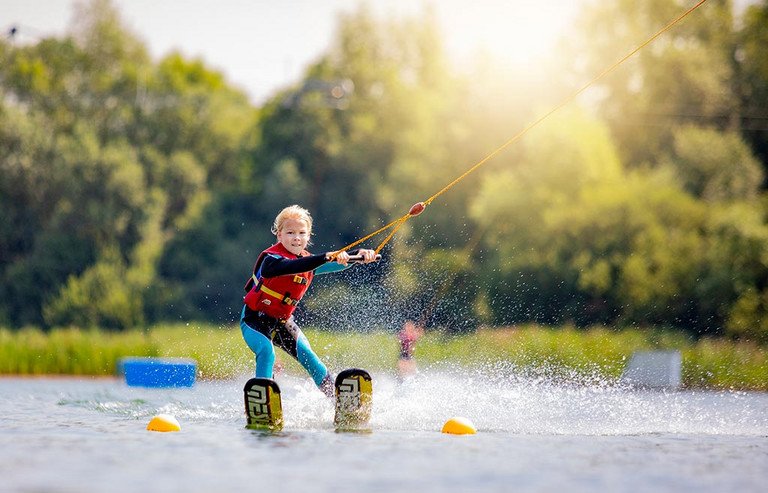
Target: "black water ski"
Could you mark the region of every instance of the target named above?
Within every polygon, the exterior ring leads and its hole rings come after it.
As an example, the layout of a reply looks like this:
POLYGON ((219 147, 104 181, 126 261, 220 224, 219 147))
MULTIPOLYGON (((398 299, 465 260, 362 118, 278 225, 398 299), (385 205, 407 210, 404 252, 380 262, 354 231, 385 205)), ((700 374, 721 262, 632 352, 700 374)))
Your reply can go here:
POLYGON ((246 428, 252 429, 281 430, 283 426, 283 420, 280 390, 277 384, 274 380, 265 378, 251 378, 245 385, 244 390, 245 408, 247 419, 247 423, 246 428))
POLYGON ((355 368, 342 371, 335 380, 335 393, 336 399, 334 424, 338 430, 356 430, 366 427, 371 417, 372 399, 372 382, 371 377, 367 371, 360 369, 355 368))

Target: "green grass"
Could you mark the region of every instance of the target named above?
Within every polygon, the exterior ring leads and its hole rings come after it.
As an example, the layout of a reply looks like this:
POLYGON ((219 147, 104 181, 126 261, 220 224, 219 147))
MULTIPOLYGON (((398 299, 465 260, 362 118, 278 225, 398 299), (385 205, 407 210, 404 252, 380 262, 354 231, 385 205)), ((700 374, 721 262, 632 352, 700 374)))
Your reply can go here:
POLYGON ((146 334, 139 332, 129 332, 117 334, 92 330, 88 331, 76 329, 59 329, 46 334, 37 329, 26 329, 11 332, 5 329, 0 329, 0 374, 40 375, 51 374, 94 375, 107 375, 114 374, 116 361, 122 356, 135 355, 158 356, 158 349, 152 346, 146 334))
MULTIPOLYGON (((524 373, 534 373, 554 380, 587 381, 593 378, 618 379, 629 357, 634 351, 676 349, 681 351, 683 358, 683 380, 685 387, 768 390, 768 349, 754 344, 714 339, 692 340, 678 332, 636 328, 618 331, 598 326, 585 331, 568 327, 553 329, 530 325, 515 328, 483 329, 471 334, 452 336, 439 332, 430 332, 417 343, 416 360, 421 367, 456 366, 481 370, 501 367, 524 373)), ((239 328, 179 324, 158 326, 148 330, 113 333, 94 330, 60 329, 45 333, 33 328, 15 331, 0 328, 0 374, 13 375, 69 374, 74 375, 114 375, 119 358, 130 356, 185 357, 197 360, 200 377, 207 379, 225 379, 249 373, 253 367, 253 356, 242 340, 239 328)), ((394 372, 399 348, 392 333, 342 333, 308 329, 306 333, 314 349, 332 370, 356 366, 376 371, 394 372)), ((299 364, 278 350, 287 372, 301 373, 299 364)))
POLYGON ((681 333, 671 331, 630 329, 619 331, 598 327, 585 331, 579 331, 572 328, 549 329, 536 326, 527 326, 514 329, 495 329, 481 330, 474 334, 450 338, 437 334, 430 334, 419 342, 418 359, 421 364, 442 364, 447 362, 464 366, 495 365, 502 364, 555 379, 581 380, 588 381, 596 375, 609 379, 619 379, 631 354, 636 351, 659 350, 681 350, 683 365, 682 372, 683 386, 690 388, 722 388, 768 391, 768 348, 751 343, 713 339, 691 340, 681 333))

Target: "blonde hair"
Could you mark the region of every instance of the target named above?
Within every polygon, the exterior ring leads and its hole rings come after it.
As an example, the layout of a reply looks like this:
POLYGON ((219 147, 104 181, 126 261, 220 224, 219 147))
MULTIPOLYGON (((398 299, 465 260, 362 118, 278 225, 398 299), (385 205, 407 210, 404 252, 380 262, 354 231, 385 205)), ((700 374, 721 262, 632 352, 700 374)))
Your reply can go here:
POLYGON ((308 231, 311 235, 313 220, 308 210, 297 205, 292 205, 282 209, 275 219, 271 230, 273 234, 277 234, 282 228, 286 220, 290 219, 299 220, 306 222, 308 229, 308 231))

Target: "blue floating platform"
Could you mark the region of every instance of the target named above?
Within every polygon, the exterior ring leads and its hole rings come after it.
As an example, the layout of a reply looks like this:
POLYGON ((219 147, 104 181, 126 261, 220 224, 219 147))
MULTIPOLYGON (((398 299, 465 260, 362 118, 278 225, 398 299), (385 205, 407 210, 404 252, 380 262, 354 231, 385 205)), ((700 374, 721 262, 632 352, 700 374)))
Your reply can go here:
POLYGON ((195 384, 197 366, 196 361, 191 359, 177 358, 133 357, 119 359, 117 372, 124 374, 127 385, 145 387, 191 387, 195 384))

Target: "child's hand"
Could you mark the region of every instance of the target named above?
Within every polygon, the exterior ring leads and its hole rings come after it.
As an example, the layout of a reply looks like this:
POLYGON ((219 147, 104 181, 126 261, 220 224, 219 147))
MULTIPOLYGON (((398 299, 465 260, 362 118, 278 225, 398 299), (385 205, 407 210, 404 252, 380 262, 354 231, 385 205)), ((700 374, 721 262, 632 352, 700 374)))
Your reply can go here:
POLYGON ((330 261, 330 259, 334 259, 333 261, 341 265, 346 266, 349 260, 349 255, 345 250, 340 252, 330 252, 326 253, 326 259, 330 261))
MULTIPOLYGON (((354 262, 362 261, 364 263, 370 263, 376 261, 378 256, 374 250, 366 249, 359 249, 355 254, 354 262)), ((327 252, 325 256, 327 261, 331 261, 331 259, 341 265, 346 266, 349 262, 351 258, 349 254, 345 251, 339 252, 327 252)))
POLYGON ((358 255, 362 255, 364 263, 368 263, 373 262, 376 260, 376 256, 377 256, 375 251, 370 249, 360 249, 357 253, 358 255))

